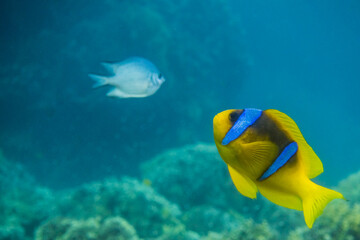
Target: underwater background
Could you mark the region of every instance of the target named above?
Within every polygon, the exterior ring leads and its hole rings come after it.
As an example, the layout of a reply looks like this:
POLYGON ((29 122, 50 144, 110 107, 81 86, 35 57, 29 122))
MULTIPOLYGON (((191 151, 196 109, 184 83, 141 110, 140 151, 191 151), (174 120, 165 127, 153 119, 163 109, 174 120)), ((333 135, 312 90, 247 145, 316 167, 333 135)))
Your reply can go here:
POLYGON ((72 240, 81 239, 154 239, 158 240, 177 239, 347 239, 360 239, 360 153, 359 149, 360 127, 360 2, 356 0, 278 1, 182 0, 175 1, 155 0, 56 1, 34 0, 9 0, 0 2, 0 239, 72 240), (309 230, 306 226, 301 212, 281 208, 258 195, 258 200, 247 199, 237 192, 213 142, 212 119, 218 112, 233 108, 250 108, 277 109, 287 114, 295 120, 307 141, 323 162, 325 172, 314 181, 340 191, 349 201, 334 200, 309 230), (155 95, 145 98, 116 99, 106 97, 107 88, 93 90, 89 72, 107 74, 99 63, 105 61, 121 61, 132 56, 142 56, 154 62, 167 80, 155 95))

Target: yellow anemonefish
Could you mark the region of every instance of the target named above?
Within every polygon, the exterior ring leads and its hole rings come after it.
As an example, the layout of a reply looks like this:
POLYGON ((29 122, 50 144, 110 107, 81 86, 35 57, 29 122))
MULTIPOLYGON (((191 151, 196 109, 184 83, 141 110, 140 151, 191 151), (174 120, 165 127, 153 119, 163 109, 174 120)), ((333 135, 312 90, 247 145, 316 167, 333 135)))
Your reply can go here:
POLYGON ((227 110, 215 115, 213 123, 215 143, 222 158, 228 166, 231 177, 237 189, 242 195, 254 199, 258 191, 269 200, 274 203, 287 208, 303 211, 306 224, 310 229, 316 218, 321 215, 327 204, 334 199, 345 199, 342 194, 315 184, 310 180, 323 172, 322 163, 311 147, 306 142, 295 122, 287 115, 279 111, 271 109, 264 111, 250 108, 241 110, 227 110))

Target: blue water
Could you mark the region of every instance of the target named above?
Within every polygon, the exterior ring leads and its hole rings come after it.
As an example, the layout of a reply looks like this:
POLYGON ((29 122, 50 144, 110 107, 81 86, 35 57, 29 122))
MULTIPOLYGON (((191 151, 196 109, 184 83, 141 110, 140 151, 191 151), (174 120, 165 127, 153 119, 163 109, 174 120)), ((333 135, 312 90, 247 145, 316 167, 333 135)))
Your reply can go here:
POLYGON ((16 0, 0 2, 0 148, 5 156, 13 162, 19 163, 35 178, 39 185, 59 190, 77 187, 92 181, 99 181, 111 176, 140 177, 139 165, 167 150, 201 142, 213 143, 212 119, 217 113, 230 108, 277 109, 288 114, 296 121, 306 139, 323 162, 325 172, 316 180, 331 186, 360 169, 358 145, 360 136, 360 80, 360 2, 356 0, 342 1, 285 1, 261 1, 183 0, 176 2, 159 0, 153 1, 73 1, 16 0), (152 60, 167 79, 155 95, 139 99, 117 99, 105 97, 108 89, 92 89, 92 82, 87 73, 107 74, 99 63, 103 61, 121 61, 132 56, 141 56, 152 60))

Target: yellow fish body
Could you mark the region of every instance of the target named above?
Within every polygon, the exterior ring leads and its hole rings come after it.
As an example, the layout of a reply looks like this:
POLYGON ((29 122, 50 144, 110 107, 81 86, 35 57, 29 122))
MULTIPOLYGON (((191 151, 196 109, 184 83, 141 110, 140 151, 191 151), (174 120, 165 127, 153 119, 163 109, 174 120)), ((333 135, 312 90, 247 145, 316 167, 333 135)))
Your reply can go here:
POLYGON ((284 113, 272 109, 263 111, 255 109, 244 109, 242 110, 227 110, 215 115, 213 122, 215 143, 222 158, 228 166, 231 177, 237 189, 242 195, 255 199, 258 191, 269 200, 274 203, 287 208, 303 211, 306 224, 310 229, 316 218, 321 215, 327 204, 334 199, 344 199, 343 195, 335 191, 325 188, 314 183, 310 180, 323 172, 322 163, 313 150, 306 142, 295 122, 284 113))

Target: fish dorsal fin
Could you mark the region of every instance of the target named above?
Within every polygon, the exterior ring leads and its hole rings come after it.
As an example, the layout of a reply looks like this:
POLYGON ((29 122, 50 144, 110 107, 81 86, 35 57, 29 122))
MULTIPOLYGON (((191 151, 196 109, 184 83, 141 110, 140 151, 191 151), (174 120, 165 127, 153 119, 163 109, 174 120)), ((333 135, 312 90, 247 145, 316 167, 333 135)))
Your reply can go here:
POLYGON ((309 178, 313 178, 317 176, 323 172, 323 166, 321 161, 311 147, 307 144, 296 123, 290 117, 283 113, 277 110, 270 109, 264 111, 271 119, 275 121, 278 125, 293 141, 297 142, 298 146, 299 157, 304 164, 307 175, 309 178))
POLYGON ((254 199, 256 198, 257 188, 257 187, 253 181, 251 180, 246 176, 242 175, 234 169, 229 165, 228 166, 229 172, 232 180, 238 191, 243 195, 249 198, 254 199))
POLYGON ((106 62, 102 62, 101 65, 107 70, 111 73, 115 74, 117 69, 120 68, 118 67, 122 65, 118 63, 106 62))
POLYGON ((270 166, 275 159, 278 153, 278 149, 277 145, 269 141, 258 141, 254 142, 248 143, 242 146, 244 153, 245 157, 244 159, 245 163, 249 168, 246 170, 250 171, 255 178, 259 177, 266 169, 269 165, 270 166))

